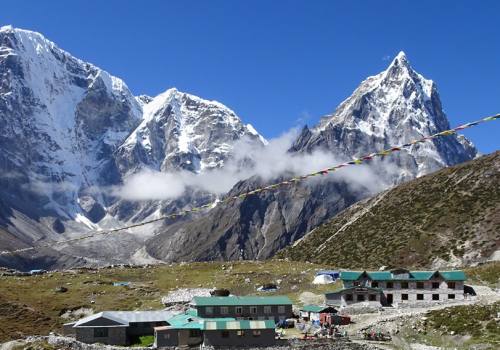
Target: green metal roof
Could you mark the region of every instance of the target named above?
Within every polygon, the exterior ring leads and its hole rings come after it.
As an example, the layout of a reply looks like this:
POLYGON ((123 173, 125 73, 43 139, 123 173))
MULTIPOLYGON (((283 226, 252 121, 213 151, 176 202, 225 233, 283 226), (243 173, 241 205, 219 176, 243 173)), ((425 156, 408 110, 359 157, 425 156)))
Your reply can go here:
POLYGON ((409 278, 394 278, 391 271, 341 271, 340 275, 340 279, 344 281, 353 281, 358 280, 365 273, 371 280, 378 281, 388 281, 392 280, 397 281, 421 281, 430 280, 436 273, 441 275, 444 280, 451 281, 462 281, 466 280, 465 272, 458 270, 454 271, 409 271, 409 278))
POLYGON ((311 312, 315 312, 316 313, 320 312, 326 308, 327 307, 322 306, 312 305, 306 305, 301 308, 301 311, 311 312))
POLYGON ((439 272, 443 277, 445 280, 452 281, 465 281, 467 278, 464 272, 460 270, 455 270, 457 271, 441 271, 439 272))
POLYGON ((386 280, 390 280, 392 279, 392 275, 390 271, 378 271, 374 272, 367 272, 367 274, 372 280, 379 281, 386 280))
POLYGON ((202 330, 237 330, 260 329, 275 329, 275 324, 273 320, 249 320, 227 321, 215 321, 206 319, 203 323, 202 330))
POLYGON ((357 280, 363 273, 363 271, 341 271, 340 274, 340 279, 343 280, 357 280))
POLYGON ((198 317, 198 311, 195 309, 191 308, 187 310, 186 311, 185 313, 194 317, 198 317))
POLYGON ((196 306, 231 306, 250 305, 254 306, 259 305, 291 305, 292 303, 290 299, 286 296, 235 296, 217 297, 211 296, 213 297, 193 297, 193 301, 192 303, 196 306))
POLYGON ((228 317, 220 318, 203 318, 192 315, 197 313, 192 310, 187 310, 185 313, 179 314, 167 320, 171 327, 177 329, 202 329, 202 325, 204 321, 211 321, 224 322, 235 321, 235 318, 228 317))
POLYGON ((198 319, 199 318, 188 314, 183 313, 185 314, 179 314, 167 320, 168 323, 173 326, 179 326, 189 322, 197 321, 198 319))

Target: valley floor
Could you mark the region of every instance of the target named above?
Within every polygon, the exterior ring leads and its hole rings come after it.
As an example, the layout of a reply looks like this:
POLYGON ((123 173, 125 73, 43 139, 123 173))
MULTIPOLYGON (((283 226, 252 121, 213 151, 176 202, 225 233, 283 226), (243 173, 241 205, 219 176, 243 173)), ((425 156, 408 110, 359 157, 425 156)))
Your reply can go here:
MULTIPOLYGON (((423 350, 436 348, 440 349, 451 347, 456 349, 461 348, 468 349, 473 343, 482 343, 481 337, 472 337, 468 335, 455 334, 454 330, 444 329, 429 329, 426 325, 429 313, 435 315, 441 313, 445 310, 451 311, 458 307, 471 312, 476 308, 491 307, 500 313, 500 290, 491 288, 487 286, 478 286, 473 286, 477 294, 469 300, 423 308, 410 308, 402 309, 384 308, 383 312, 377 313, 353 315, 352 320, 355 323, 349 326, 349 335, 359 343, 374 343, 357 339, 363 330, 375 329, 392 334, 392 342, 388 344, 378 344, 379 347, 390 349, 414 349, 423 350)), ((500 345, 500 325, 495 333, 497 335, 496 339, 484 339, 487 343, 481 348, 488 349, 500 345)))
MULTIPOLYGON (((185 288, 226 288, 236 295, 261 294, 255 290, 264 283, 274 282, 280 286, 277 293, 288 295, 296 305, 322 302, 324 293, 337 288, 339 284, 313 285, 312 281, 317 270, 333 267, 302 262, 294 262, 282 260, 258 261, 190 263, 136 267, 113 267, 95 270, 89 269, 79 269, 48 273, 36 276, 0 276, 0 343, 37 335, 46 336, 51 332, 61 333, 63 324, 73 319, 104 310, 143 310, 164 308, 160 300, 170 292, 185 288), (114 282, 126 282, 127 286, 114 286, 114 282)), ((500 321, 494 319, 500 311, 500 294, 499 289, 500 263, 493 263, 465 270, 478 295, 471 300, 425 308, 398 309, 386 308, 378 313, 352 315, 354 323, 345 328, 353 341, 366 345, 360 334, 361 330, 374 328, 392 332, 392 342, 383 344, 369 343, 370 347, 420 350, 433 349, 429 346, 463 348, 475 344, 483 344, 484 348, 495 348, 500 342, 500 321), (450 314, 442 320, 441 314, 450 314)), ((350 342, 345 349, 356 347, 350 342)))

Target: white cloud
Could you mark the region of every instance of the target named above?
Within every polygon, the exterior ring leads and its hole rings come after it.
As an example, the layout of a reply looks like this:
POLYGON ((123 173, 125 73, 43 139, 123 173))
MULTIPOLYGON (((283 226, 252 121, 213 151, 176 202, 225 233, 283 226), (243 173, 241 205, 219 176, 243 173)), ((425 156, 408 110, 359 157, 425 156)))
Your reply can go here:
POLYGON ((185 185, 183 177, 179 174, 162 173, 146 169, 127 178, 124 184, 116 193, 125 199, 141 201, 142 200, 157 200, 173 198, 181 196, 185 190, 186 185, 185 185))
MULTIPOLYGON (((342 159, 337 159, 332 152, 316 151, 310 154, 301 154, 287 152, 292 143, 296 138, 298 133, 298 129, 292 129, 278 138, 270 139, 268 146, 256 147, 255 143, 245 139, 240 140, 234 144, 233 157, 220 169, 216 169, 200 174, 196 174, 186 171, 181 171, 174 173, 164 173, 147 169, 127 178, 122 186, 114 189, 114 194, 128 200, 136 201, 173 199, 182 195, 187 188, 193 188, 221 195, 228 192, 237 182, 258 174, 264 181, 270 181, 282 175, 301 175, 323 169, 339 163, 342 159)), ((368 191, 375 193, 387 187, 377 174, 382 169, 380 161, 376 172, 371 165, 359 165, 343 168, 333 175, 322 176, 313 181, 322 181, 341 180, 346 182, 353 190, 368 191)), ((384 165, 383 171, 388 172, 393 171, 384 165)))

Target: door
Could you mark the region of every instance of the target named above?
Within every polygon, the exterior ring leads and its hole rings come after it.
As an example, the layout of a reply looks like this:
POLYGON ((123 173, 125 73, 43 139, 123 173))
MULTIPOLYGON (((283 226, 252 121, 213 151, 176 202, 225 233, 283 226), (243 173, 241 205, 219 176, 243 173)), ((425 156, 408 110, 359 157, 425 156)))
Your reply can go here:
POLYGON ((388 305, 392 305, 393 301, 393 294, 388 294, 386 295, 387 303, 388 305))

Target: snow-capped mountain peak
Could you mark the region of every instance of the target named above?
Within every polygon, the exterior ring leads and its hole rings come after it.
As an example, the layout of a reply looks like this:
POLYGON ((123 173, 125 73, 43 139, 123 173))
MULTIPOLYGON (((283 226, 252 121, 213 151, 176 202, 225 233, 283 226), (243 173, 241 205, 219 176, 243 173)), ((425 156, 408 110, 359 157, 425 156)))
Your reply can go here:
POLYGON ((143 119, 138 128, 129 136, 120 150, 120 164, 139 164, 141 166, 129 168, 129 165, 124 166, 134 171, 140 168, 145 167, 163 171, 181 169, 192 171, 197 173, 205 170, 223 166, 224 162, 230 155, 235 142, 244 137, 251 139, 261 145, 267 143, 250 124, 245 125, 233 111, 224 105, 216 101, 205 100, 196 96, 179 91, 175 88, 171 88, 151 99, 147 104, 143 104, 143 119))
MULTIPOLYGON (((404 143, 448 129, 450 124, 443 111, 436 85, 432 80, 425 78, 414 70, 404 52, 400 52, 384 71, 363 81, 353 94, 340 104, 333 114, 325 116, 316 127, 303 135, 294 148, 310 148, 320 144, 326 143, 333 149, 349 158, 372 152, 373 150, 404 143)), ((412 160, 406 160, 401 172, 403 180, 432 172, 444 166, 452 165, 474 157, 477 151, 467 140, 451 137, 444 140, 440 140, 415 147, 411 156, 412 160)))
POLYGON ((342 103, 333 114, 323 118, 315 131, 321 131, 330 126, 339 125, 348 128, 361 130, 367 134, 379 137, 384 137, 386 131, 393 129, 402 123, 414 122, 413 128, 419 128, 420 136, 435 132, 448 126, 446 118, 437 121, 435 107, 441 111, 441 107, 434 81, 425 78, 413 69, 405 53, 401 51, 384 71, 363 81, 353 94, 342 103), (364 110, 362 114, 357 112, 361 102, 370 100, 370 108, 364 110), (406 113, 396 113, 402 109, 406 113))

